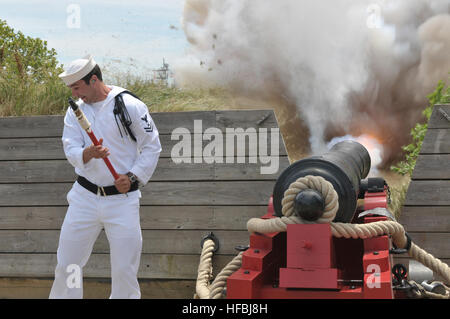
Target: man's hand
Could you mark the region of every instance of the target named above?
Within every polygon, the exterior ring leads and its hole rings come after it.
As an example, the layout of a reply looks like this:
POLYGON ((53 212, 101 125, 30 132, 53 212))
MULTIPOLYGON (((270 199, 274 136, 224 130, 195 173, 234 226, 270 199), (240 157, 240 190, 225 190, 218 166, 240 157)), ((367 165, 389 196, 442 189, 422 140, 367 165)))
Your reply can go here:
POLYGON ((129 191, 131 187, 131 183, 129 178, 127 175, 119 174, 119 177, 114 183, 115 186, 119 192, 124 194, 128 192, 129 191))
POLYGON ((104 158, 110 155, 109 151, 110 150, 102 145, 103 141, 101 137, 99 141, 100 145, 92 145, 84 149, 83 154, 83 160, 84 164, 88 163, 92 158, 104 158))

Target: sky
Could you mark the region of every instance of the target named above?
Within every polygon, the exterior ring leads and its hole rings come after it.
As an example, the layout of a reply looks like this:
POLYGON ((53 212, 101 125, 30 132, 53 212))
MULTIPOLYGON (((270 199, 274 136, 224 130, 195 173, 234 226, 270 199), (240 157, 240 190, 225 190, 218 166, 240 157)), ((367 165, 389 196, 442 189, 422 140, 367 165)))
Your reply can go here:
POLYGON ((145 77, 153 72, 150 71, 161 67, 164 59, 170 65, 183 56, 187 47, 187 41, 181 26, 181 18, 184 4, 184 0, 51 0, 0 0, 0 19, 6 20, 8 25, 16 31, 22 31, 25 35, 46 40, 48 48, 55 48, 59 62, 66 65, 72 60, 83 57, 87 54, 92 54, 97 63, 107 72, 136 72, 145 77))

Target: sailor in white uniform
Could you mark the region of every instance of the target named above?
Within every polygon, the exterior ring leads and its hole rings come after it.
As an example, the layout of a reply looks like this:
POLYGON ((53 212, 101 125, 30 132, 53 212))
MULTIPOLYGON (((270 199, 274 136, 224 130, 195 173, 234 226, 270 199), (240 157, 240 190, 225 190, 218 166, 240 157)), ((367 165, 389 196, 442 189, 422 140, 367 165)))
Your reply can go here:
MULTIPOLYGON (((57 253, 57 265, 55 271, 55 278, 50 294, 50 298, 83 298, 82 271, 92 252, 93 246, 100 232, 104 228, 110 247, 110 254, 112 285, 110 298, 141 298, 137 277, 142 247, 142 239, 139 214, 140 186, 147 184, 157 165, 161 148, 158 131, 145 104, 131 94, 125 93, 123 88, 107 85, 103 82, 101 71, 91 55, 71 62, 60 77, 72 91, 72 95, 81 99, 77 103, 91 124, 91 128, 102 145, 93 145, 88 135, 81 127, 72 109, 68 108, 64 120, 64 129, 62 138, 65 155, 74 168, 78 177, 67 196, 69 207, 62 226, 57 253), (107 156, 119 177, 116 181, 102 159, 107 156), (116 97, 119 93, 122 98, 122 107, 117 107, 116 97)), ((107 264, 100 267, 107 269, 107 264)))

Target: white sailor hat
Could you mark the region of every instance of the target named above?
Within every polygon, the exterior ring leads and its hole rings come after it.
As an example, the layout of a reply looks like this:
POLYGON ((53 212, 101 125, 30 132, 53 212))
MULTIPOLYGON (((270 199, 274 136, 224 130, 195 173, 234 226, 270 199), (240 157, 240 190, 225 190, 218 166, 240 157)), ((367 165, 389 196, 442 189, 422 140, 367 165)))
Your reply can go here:
POLYGON ((94 60, 92 55, 88 55, 80 59, 74 60, 68 65, 63 73, 59 74, 59 76, 65 83, 68 86, 80 80, 88 74, 95 67, 96 63, 94 60))

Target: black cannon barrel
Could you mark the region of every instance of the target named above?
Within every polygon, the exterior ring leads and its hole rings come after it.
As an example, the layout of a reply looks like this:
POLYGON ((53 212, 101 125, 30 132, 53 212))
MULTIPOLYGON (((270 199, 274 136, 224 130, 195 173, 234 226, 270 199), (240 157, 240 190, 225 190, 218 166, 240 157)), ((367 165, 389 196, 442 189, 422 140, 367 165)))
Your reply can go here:
MULTIPOLYGON (((320 156, 314 156, 297 161, 284 170, 277 180, 273 192, 273 203, 276 216, 282 217, 282 206, 281 202, 285 191, 289 188, 290 184, 300 178, 308 175, 321 176, 332 184, 339 197, 339 209, 334 220, 336 222, 351 222, 356 209, 361 180, 365 178, 369 172, 371 164, 370 155, 364 146, 354 141, 348 140, 336 144, 326 153, 320 156)), ((315 198, 311 199, 312 196, 299 196, 300 194, 295 199, 301 202, 295 202, 294 206, 297 214, 309 220, 313 220, 321 216, 320 208, 322 204, 315 198)))

